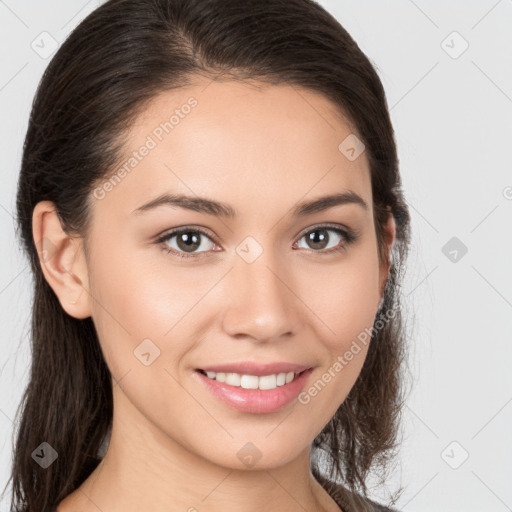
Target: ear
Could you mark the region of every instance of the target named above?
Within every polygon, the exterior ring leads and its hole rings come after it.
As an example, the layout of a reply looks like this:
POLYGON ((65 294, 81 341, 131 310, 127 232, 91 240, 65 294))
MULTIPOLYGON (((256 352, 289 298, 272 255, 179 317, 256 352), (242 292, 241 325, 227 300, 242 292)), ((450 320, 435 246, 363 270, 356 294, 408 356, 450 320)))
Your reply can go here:
POLYGON ((58 217, 55 205, 49 201, 41 201, 34 208, 32 219, 33 238, 38 252, 40 263, 44 277, 57 296, 62 307, 69 315, 78 319, 83 319, 91 316, 90 299, 87 267, 83 247, 83 240, 79 237, 72 237, 65 232, 58 217))
POLYGON ((391 263, 391 253, 393 244, 396 238, 396 224, 394 216, 391 211, 388 210, 388 217, 384 229, 384 258, 380 265, 379 274, 379 286, 381 301, 381 305, 383 298, 387 280, 388 280, 391 263))

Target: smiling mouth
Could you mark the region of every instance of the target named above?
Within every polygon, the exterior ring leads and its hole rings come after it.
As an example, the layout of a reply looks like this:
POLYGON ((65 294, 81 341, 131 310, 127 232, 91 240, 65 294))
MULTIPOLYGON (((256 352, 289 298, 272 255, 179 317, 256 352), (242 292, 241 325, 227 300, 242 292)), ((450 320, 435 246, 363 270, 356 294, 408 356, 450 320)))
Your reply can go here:
POLYGON ((228 372, 221 372, 205 371, 199 368, 197 371, 210 379, 235 387, 240 387, 244 389, 252 389, 269 390, 286 385, 293 381, 299 376, 307 370, 300 372, 285 372, 261 376, 228 372))

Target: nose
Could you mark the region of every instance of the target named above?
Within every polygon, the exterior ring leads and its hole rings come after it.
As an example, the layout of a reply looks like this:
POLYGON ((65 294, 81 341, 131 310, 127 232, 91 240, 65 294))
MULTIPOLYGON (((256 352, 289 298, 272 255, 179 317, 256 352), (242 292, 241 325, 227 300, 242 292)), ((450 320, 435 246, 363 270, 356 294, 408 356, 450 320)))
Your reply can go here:
POLYGON ((234 267, 227 277, 225 298, 222 309, 222 325, 225 332, 229 335, 239 338, 246 337, 258 342, 269 342, 296 334, 299 330, 302 322, 304 305, 294 290, 293 275, 290 269, 285 270, 284 262, 278 263, 271 255, 271 250, 265 250, 255 261, 249 263, 240 258, 235 258, 234 267))

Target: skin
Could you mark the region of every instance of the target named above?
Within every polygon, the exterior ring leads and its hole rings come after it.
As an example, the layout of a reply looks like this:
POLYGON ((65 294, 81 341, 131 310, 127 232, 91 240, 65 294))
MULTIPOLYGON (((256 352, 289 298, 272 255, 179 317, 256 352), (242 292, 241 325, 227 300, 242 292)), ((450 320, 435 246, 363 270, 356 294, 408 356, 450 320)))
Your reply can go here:
MULTIPOLYGON (((194 370, 208 364, 250 360, 259 362, 286 361, 315 367, 304 389, 308 389, 346 352, 359 333, 372 327, 390 267, 386 262, 379 263, 373 213, 369 165, 365 154, 350 162, 337 147, 353 130, 330 101, 317 93, 297 87, 197 80, 193 85, 160 94, 144 109, 125 141, 126 157, 142 146, 154 129, 192 96, 199 102, 159 144, 101 200, 91 197, 92 221, 86 258, 83 239, 66 235, 50 202, 38 203, 33 214, 34 240, 50 239, 55 249, 51 258, 41 261, 44 274, 67 314, 77 318, 92 317, 113 381, 114 416, 111 441, 104 459, 81 487, 61 502, 57 512, 173 511, 340 511, 309 471, 310 445, 343 402, 359 374, 367 352, 366 346, 306 405, 296 400, 273 414, 242 413, 217 400, 198 380, 194 370), (132 211, 166 191, 206 197, 229 204, 239 212, 234 220, 164 205, 137 216, 132 211), (206 229, 212 237, 202 237, 196 258, 182 259, 163 250, 166 244, 179 251, 178 236, 158 244, 155 237, 171 229, 189 225, 206 229), (348 190, 357 193, 369 205, 367 210, 356 204, 344 204, 300 218, 290 214, 297 202, 348 190), (328 249, 309 245, 304 235, 325 222, 359 231, 359 238, 343 250, 329 254, 324 253, 344 240, 330 228, 328 249), (147 367, 134 356, 134 349, 147 337, 160 349, 160 355, 147 367), (264 252, 250 264, 235 251, 247 236, 253 237, 264 252), (236 453, 249 441, 262 453, 254 467, 243 466, 236 453)), ((388 251, 395 237, 395 223, 390 215, 386 230, 388 251)))

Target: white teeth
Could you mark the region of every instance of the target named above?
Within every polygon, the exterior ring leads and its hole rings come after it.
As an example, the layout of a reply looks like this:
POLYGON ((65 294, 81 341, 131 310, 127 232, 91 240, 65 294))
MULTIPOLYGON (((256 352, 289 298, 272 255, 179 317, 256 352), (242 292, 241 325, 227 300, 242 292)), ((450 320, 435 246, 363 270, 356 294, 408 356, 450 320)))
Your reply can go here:
POLYGON ((258 389, 258 383, 259 379, 257 376, 247 375, 241 375, 240 386, 241 387, 245 389, 258 389))
POLYGON ((235 386, 240 386, 241 384, 241 377, 239 374, 233 373, 227 373, 226 376, 225 382, 230 385, 235 386))
POLYGON ((254 389, 269 390, 290 383, 298 373, 290 372, 263 376, 257 377, 259 376, 233 373, 227 373, 207 371, 206 373, 208 378, 216 380, 220 382, 224 382, 229 385, 246 389, 254 389))
POLYGON ((268 389, 273 389, 277 387, 277 375, 273 375, 263 376, 259 377, 259 389, 265 390, 268 389))

